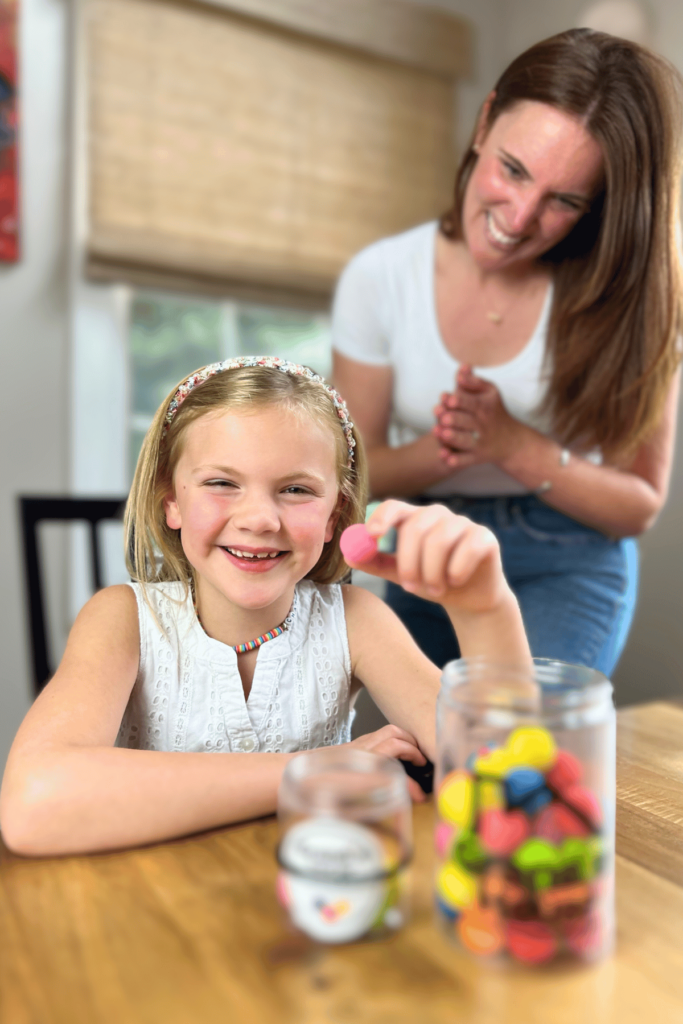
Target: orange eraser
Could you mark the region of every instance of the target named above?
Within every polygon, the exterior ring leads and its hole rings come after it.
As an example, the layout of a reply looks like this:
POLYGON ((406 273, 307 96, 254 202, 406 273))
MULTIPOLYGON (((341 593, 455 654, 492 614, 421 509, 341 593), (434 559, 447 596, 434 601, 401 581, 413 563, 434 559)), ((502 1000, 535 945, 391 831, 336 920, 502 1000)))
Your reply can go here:
POLYGON ((340 547, 343 555, 348 563, 361 564, 369 561, 376 555, 378 548, 377 541, 368 532, 364 524, 355 524, 344 530, 340 539, 340 547))

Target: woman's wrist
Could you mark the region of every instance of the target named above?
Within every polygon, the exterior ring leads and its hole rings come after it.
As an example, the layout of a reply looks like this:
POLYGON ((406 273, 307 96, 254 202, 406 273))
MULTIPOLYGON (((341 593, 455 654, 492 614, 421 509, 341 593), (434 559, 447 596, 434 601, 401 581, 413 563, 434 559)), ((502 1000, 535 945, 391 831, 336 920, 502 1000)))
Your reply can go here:
POLYGON ((506 444, 506 455, 498 461, 499 468, 532 491, 540 491, 549 490, 548 483, 552 486, 554 471, 562 469, 568 463, 567 452, 558 443, 523 423, 516 421, 516 426, 506 444))
POLYGON ((512 476, 516 477, 519 472, 523 472, 526 465, 533 463, 533 450, 535 446, 536 439, 542 437, 537 431, 518 420, 511 417, 504 435, 504 440, 499 458, 496 459, 496 463, 500 469, 512 476))

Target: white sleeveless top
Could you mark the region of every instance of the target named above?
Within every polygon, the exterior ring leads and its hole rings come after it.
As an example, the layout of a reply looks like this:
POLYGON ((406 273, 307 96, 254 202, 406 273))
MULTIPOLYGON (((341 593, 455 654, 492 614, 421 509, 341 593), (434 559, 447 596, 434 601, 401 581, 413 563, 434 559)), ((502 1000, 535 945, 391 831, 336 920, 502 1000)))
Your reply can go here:
POLYGON ((291 752, 348 742, 353 713, 350 697, 351 666, 341 587, 304 581, 297 584, 290 628, 259 648, 250 695, 246 701, 233 648, 207 636, 196 617, 190 593, 184 599, 182 583, 149 584, 146 588, 157 622, 138 584, 131 584, 137 599, 140 634, 140 666, 116 741, 116 746, 160 751, 265 752, 291 752))
MULTIPOLYGON (((337 286, 332 317, 332 347, 349 358, 370 365, 390 367, 394 373, 390 441, 393 446, 406 445, 431 430, 434 424, 433 410, 443 391, 453 391, 459 364, 446 349, 438 326, 435 303, 435 249, 438 225, 433 221, 371 245, 353 257, 343 272, 337 286)), ((496 385, 510 415, 544 434, 551 434, 551 422, 539 412, 548 387, 551 368, 546 361, 546 341, 554 289, 549 286, 540 317, 526 346, 512 360, 497 366, 473 368, 478 376, 496 385)), ((495 465, 483 463, 461 469, 424 492, 436 498, 447 495, 488 496, 528 493, 528 489, 495 465)))

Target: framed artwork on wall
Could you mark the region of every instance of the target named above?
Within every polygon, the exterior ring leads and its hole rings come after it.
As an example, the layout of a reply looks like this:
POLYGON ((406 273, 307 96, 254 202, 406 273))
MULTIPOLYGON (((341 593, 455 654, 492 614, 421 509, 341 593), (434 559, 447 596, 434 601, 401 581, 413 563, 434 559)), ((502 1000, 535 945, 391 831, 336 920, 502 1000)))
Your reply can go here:
POLYGON ((18 0, 0 0, 0 262, 16 262, 19 258, 19 202, 18 157, 17 54, 18 0))

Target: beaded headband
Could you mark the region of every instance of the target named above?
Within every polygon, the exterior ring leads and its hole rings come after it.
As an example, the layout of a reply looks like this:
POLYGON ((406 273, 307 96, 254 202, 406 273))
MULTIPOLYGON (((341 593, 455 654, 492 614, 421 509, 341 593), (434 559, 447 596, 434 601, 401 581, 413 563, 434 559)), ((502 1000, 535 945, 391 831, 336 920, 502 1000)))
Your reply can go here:
POLYGON ((162 441, 165 436, 182 403, 195 388, 217 374, 231 370, 252 367, 262 367, 276 369, 293 376, 301 376, 321 385, 330 396, 332 400, 346 439, 348 456, 347 467, 351 469, 354 459, 354 450, 356 443, 353 433, 353 424, 349 417, 347 406, 337 391, 320 376, 308 367, 290 362, 277 357, 249 356, 242 356, 207 365, 189 376, 180 384, 169 404, 162 433, 162 441))

